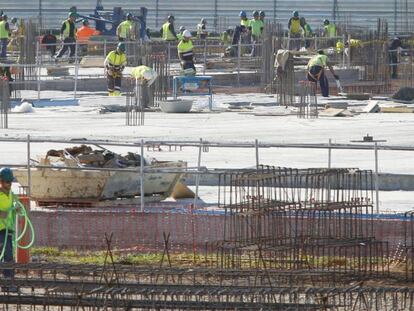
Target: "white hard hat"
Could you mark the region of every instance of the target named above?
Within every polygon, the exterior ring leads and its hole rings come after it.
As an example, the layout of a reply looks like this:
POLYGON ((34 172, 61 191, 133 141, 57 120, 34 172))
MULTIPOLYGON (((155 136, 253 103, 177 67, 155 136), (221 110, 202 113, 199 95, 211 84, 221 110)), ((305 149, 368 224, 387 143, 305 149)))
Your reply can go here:
POLYGON ((187 38, 191 38, 192 36, 190 31, 189 30, 185 30, 183 33, 183 37, 187 38))

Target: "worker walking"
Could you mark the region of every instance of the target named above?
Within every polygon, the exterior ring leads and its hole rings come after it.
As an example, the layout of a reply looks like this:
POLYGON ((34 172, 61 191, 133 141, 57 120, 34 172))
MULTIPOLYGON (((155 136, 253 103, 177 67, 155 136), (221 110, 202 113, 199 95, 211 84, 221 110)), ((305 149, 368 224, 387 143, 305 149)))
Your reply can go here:
POLYGON ((76 35, 77 29, 75 24, 75 20, 77 16, 77 14, 73 12, 72 12, 70 13, 69 14, 68 19, 63 22, 61 28, 60 32, 61 36, 61 40, 63 41, 63 45, 61 49, 58 53, 56 57, 56 61, 60 58, 66 53, 69 48, 70 50, 70 55, 71 59, 75 54, 76 44, 76 35))
POLYGON ((1 58, 6 58, 7 56, 7 48, 9 40, 9 38, 11 34, 9 24, 7 20, 7 15, 3 15, 2 18, 2 20, 0 22, 0 46, 1 50, 0 55, 1 58))
POLYGON ((197 37, 201 39, 206 39, 208 35, 207 28, 206 30, 207 24, 207 22, 205 18, 202 18, 200 22, 197 26, 197 37))
POLYGON ((307 49, 309 48, 311 44, 311 40, 308 39, 313 37, 313 32, 311 27, 307 22, 305 18, 306 17, 301 17, 300 20, 301 26, 304 31, 305 44, 305 48, 307 49))
POLYGON ((126 14, 126 20, 119 24, 116 30, 116 33, 120 42, 133 40, 134 38, 134 26, 133 17, 131 13, 126 14))
POLYGON ((303 29, 300 20, 298 11, 293 11, 292 16, 289 20, 288 22, 289 36, 291 40, 290 43, 291 41, 290 47, 293 49, 299 50, 300 49, 302 33, 303 33, 303 29))
POLYGON ((122 73, 127 63, 127 60, 125 52, 125 43, 121 42, 117 45, 117 49, 110 52, 105 59, 104 66, 106 70, 107 77, 108 93, 109 96, 119 96, 121 93, 122 73))
POLYGON ((321 92, 323 97, 329 97, 329 85, 328 80, 325 74, 325 67, 328 67, 330 71, 336 80, 339 80, 339 78, 336 74, 333 68, 323 50, 319 50, 317 55, 311 58, 307 66, 307 77, 309 81, 317 83, 318 80, 321 88, 321 92))
POLYGON ((253 18, 254 19, 250 20, 250 26, 252 38, 252 47, 251 56, 256 56, 257 52, 257 45, 259 41, 261 38, 264 27, 264 23, 260 20, 260 15, 259 11, 254 11, 253 14, 253 18))
POLYGON ((194 63, 193 47, 194 48, 191 38, 192 36, 190 31, 189 30, 185 30, 183 34, 183 40, 180 41, 177 47, 178 53, 179 58, 181 62, 181 65, 184 75, 195 75, 196 71, 196 70, 194 63))
POLYGON ((162 39, 165 41, 174 41, 178 39, 174 28, 174 23, 175 19, 174 16, 171 15, 167 17, 167 19, 166 23, 164 23, 160 31, 162 39))
MULTIPOLYGON (((13 237, 15 229, 16 210, 14 208, 14 195, 11 189, 12 183, 14 178, 12 170, 9 168, 5 167, 0 169, 0 253, 4 253, 3 257, 0 260, 2 262, 14 262, 13 249, 13 237)), ((14 269, 4 269, 3 274, 4 278, 9 278, 9 279, 14 277, 14 269)))

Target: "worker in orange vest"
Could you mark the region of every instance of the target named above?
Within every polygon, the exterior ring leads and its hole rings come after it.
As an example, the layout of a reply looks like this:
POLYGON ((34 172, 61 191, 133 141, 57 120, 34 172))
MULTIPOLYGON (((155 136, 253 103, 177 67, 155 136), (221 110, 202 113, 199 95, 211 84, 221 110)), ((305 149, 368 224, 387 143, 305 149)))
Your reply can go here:
POLYGON ((83 22, 83 26, 80 28, 78 30, 76 34, 78 41, 85 42, 89 40, 91 36, 99 35, 101 33, 95 29, 90 27, 89 25, 89 21, 86 19, 84 19, 83 22))

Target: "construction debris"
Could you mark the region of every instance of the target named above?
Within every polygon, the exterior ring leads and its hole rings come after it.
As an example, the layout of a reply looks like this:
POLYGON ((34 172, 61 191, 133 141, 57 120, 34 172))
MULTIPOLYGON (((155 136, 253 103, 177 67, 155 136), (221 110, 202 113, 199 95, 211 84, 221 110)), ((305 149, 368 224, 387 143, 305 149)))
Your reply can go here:
POLYGON ((333 108, 329 108, 320 112, 319 115, 323 117, 352 117, 353 115, 353 113, 346 109, 339 109, 333 108))
POLYGON ((409 102, 414 100, 414 88, 412 87, 401 87, 397 92, 392 95, 392 98, 398 100, 405 101, 409 102))
POLYGON ((404 106, 405 107, 381 107, 381 112, 384 113, 412 113, 414 112, 414 108, 412 108, 404 106))

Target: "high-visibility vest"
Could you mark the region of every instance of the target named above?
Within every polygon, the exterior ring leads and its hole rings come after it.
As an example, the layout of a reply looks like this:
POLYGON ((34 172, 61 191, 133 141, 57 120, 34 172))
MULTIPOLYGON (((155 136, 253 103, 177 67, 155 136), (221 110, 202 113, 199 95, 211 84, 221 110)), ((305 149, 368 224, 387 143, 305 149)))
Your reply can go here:
POLYGON ((7 29, 6 30, 6 26, 7 22, 5 21, 1 21, 0 24, 0 39, 7 39, 9 37, 9 33, 7 29))
POLYGON ((325 36, 331 38, 336 37, 336 25, 334 24, 329 24, 324 27, 325 31, 325 36))
POLYGON ((258 19, 258 20, 253 19, 251 20, 250 21, 250 26, 252 30, 252 35, 257 36, 255 37, 260 37, 262 33, 262 29, 264 26, 263 22, 262 21, 258 19))
POLYGON ((192 54, 193 46, 194 48, 192 41, 190 40, 187 41, 181 40, 177 47, 178 51, 178 53, 183 54, 183 56, 188 56, 192 54))
POLYGON ((131 71, 131 75, 136 78, 139 79, 143 79, 145 73, 149 71, 150 72, 154 75, 156 74, 154 70, 151 68, 147 66, 143 65, 136 67, 131 71))
POLYGON ((247 19, 241 19, 240 25, 241 23, 241 25, 247 27, 245 28, 250 27, 250 21, 247 19))
MULTIPOLYGON (((65 28, 63 34, 64 39, 68 38, 70 35, 70 28, 71 22, 68 20, 67 20, 63 23, 65 24, 65 28)), ((76 36, 77 29, 75 23, 74 25, 74 39, 76 36)))
POLYGON ((168 41, 172 41, 176 39, 176 38, 172 32, 171 32, 169 28, 170 26, 170 22, 165 22, 162 27, 163 33, 163 40, 168 41))
POLYGON ((304 26, 304 36, 307 37, 311 37, 313 31, 312 30, 310 25, 306 23, 304 26))
POLYGON ((291 18, 290 22, 290 29, 289 29, 291 34, 298 34, 302 32, 302 28, 301 26, 300 19, 298 18, 291 18))
POLYGON ((328 62, 328 58, 326 55, 318 54, 311 58, 308 64, 307 68, 309 69, 314 66, 326 67, 324 66, 326 66, 328 62))
POLYGON ((129 20, 127 20, 123 22, 119 25, 119 37, 125 39, 131 36, 133 28, 133 22, 129 20))
POLYGON ((13 207, 13 194, 10 190, 9 194, 3 193, 5 192, 0 192, 0 211, 3 212, 8 212, 8 214, 6 218, 0 218, 0 230, 3 230, 7 228, 10 230, 14 231, 15 229, 15 213, 16 212, 12 211, 13 207))
POLYGON ((108 54, 107 59, 108 63, 113 66, 125 66, 127 63, 126 53, 119 53, 115 50, 113 51, 112 51, 108 54))
POLYGON ((82 41, 86 41, 90 39, 91 36, 99 34, 99 32, 92 28, 88 26, 83 26, 77 31, 76 35, 78 40, 82 41))

